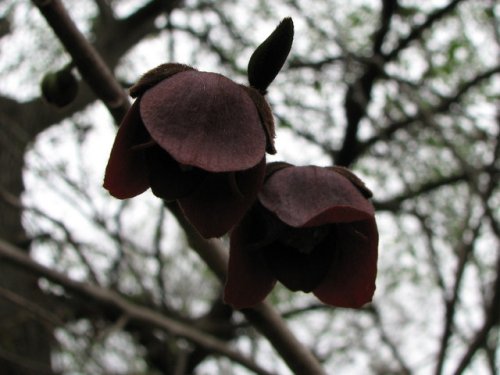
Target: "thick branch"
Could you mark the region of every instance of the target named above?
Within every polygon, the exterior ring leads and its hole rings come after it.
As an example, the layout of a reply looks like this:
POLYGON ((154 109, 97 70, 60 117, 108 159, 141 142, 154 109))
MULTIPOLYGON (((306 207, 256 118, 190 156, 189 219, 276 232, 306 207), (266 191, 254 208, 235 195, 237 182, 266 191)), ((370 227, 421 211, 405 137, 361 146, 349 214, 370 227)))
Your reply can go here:
POLYGON ((0 257, 28 271, 64 287, 67 291, 107 308, 119 311, 129 319, 164 330, 173 335, 182 337, 191 342, 215 353, 222 355, 259 374, 271 375, 271 373, 263 369, 250 359, 231 349, 223 342, 209 335, 196 330, 190 326, 167 317, 147 308, 131 303, 116 293, 89 283, 84 283, 73 280, 61 273, 44 266, 34 261, 21 250, 0 239, 0 257))
POLYGON ((361 76, 352 84, 348 88, 345 99, 345 111, 347 122, 345 133, 341 148, 336 156, 335 164, 347 166, 353 162, 356 156, 357 136, 360 121, 366 115, 366 111, 371 98, 371 94, 373 86, 376 80, 382 75, 384 62, 381 51, 382 44, 389 30, 392 17, 397 7, 397 1, 393 0, 385 0, 382 7, 380 25, 373 37, 372 58, 366 66, 365 70, 361 76))
POLYGON ((98 98, 102 100, 118 124, 130 106, 127 95, 118 83, 114 78, 113 74, 97 52, 79 31, 67 12, 60 0, 33 0, 48 23, 73 59, 82 76, 93 90, 98 98))
POLYGON ((464 181, 468 180, 468 175, 462 171, 458 173, 449 176, 423 183, 418 187, 409 191, 405 192, 398 196, 384 201, 374 201, 373 204, 377 211, 390 211, 394 212, 399 210, 402 203, 414 198, 434 191, 442 187, 449 186, 464 181))

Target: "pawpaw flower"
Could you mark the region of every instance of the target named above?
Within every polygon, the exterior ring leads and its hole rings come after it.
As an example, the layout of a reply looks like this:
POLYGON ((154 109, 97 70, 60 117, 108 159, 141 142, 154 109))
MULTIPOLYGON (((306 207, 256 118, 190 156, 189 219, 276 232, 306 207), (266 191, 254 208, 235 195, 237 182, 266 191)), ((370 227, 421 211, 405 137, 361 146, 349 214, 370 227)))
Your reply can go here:
POLYGON ((369 200, 371 193, 360 179, 347 169, 340 167, 322 167, 310 166, 296 167, 283 163, 273 163, 268 166, 266 179, 257 201, 231 233, 230 240, 230 256, 224 297, 226 302, 237 308, 251 307, 264 299, 278 281, 292 291, 311 292, 325 304, 340 307, 358 308, 371 301, 375 288, 378 241, 378 234, 373 207, 369 200))
POLYGON ((104 186, 114 197, 121 199, 131 198, 151 188, 153 194, 167 201, 177 201, 184 214, 203 237, 219 237, 228 232, 242 217, 255 200, 265 175, 265 153, 275 153, 273 116, 264 94, 267 87, 278 73, 290 49, 293 33, 290 20, 279 26, 268 39, 257 48, 250 61, 248 71, 250 86, 241 85, 220 74, 199 71, 183 64, 171 63, 161 65, 145 74, 130 90, 131 96, 137 98, 124 118, 118 130, 105 173, 104 186), (280 54, 265 52, 271 49, 275 49, 269 38, 287 46, 280 54))

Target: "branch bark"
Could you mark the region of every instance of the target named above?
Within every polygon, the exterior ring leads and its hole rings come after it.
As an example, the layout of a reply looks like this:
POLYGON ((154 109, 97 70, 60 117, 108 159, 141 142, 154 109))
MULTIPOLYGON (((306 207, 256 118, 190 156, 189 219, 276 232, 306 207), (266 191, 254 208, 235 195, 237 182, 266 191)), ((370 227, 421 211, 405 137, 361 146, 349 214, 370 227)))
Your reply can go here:
POLYGON ((129 101, 125 92, 114 78, 113 74, 98 53, 80 32, 68 14, 60 0, 33 0, 33 2, 38 8, 65 48, 72 57, 74 63, 77 67, 85 80, 94 91, 96 95, 106 106, 118 124, 125 114, 129 107, 129 101))

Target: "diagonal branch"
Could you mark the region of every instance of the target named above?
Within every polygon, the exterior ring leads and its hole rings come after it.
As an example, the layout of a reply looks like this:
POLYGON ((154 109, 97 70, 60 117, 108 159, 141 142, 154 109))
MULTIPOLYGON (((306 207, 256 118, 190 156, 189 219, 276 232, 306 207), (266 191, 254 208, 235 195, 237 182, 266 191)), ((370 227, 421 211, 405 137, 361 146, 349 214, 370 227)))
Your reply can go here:
POLYGON ((436 10, 428 16, 426 20, 422 23, 414 27, 406 37, 400 39, 395 48, 391 52, 384 56, 385 60, 389 61, 395 59, 400 53, 403 50, 409 46, 411 42, 419 39, 425 31, 429 29, 438 21, 451 13, 463 0, 453 0, 445 6, 436 10))
POLYGON ((152 310, 130 302, 118 294, 107 289, 88 283, 79 282, 71 279, 65 275, 42 265, 33 260, 20 249, 0 239, 0 258, 37 275, 64 287, 67 291, 72 293, 108 309, 118 311, 132 321, 140 322, 144 324, 164 330, 173 335, 182 337, 191 342, 213 352, 224 356, 258 374, 271 375, 271 373, 257 365, 253 360, 230 348, 222 341, 205 333, 195 330, 192 326, 172 319, 152 310))
POLYGON ((469 177, 467 173, 461 171, 439 179, 424 182, 418 187, 409 191, 405 192, 398 196, 382 201, 374 201, 373 204, 377 211, 391 211, 395 212, 399 210, 402 203, 409 200, 431 192, 440 188, 452 185, 460 182, 467 181, 469 177))
POLYGON ((459 375, 463 373, 470 363, 477 351, 486 344, 488 337, 492 330, 500 324, 500 248, 498 248, 497 262, 496 267, 496 278, 494 282, 492 295, 488 305, 485 310, 485 318, 482 326, 476 333, 472 341, 460 360, 453 374, 455 375, 459 375))
POLYGON ((69 16, 66 10, 60 0, 32 0, 39 9, 42 14, 70 55, 85 81, 91 86, 97 96, 105 104, 117 123, 120 122, 129 107, 129 101, 125 92, 114 78, 113 74, 94 48, 86 40, 69 16))
POLYGON ((451 297, 446 298, 445 305, 445 313, 443 329, 440 341, 440 346, 438 354, 436 367, 435 371, 435 375, 440 375, 442 374, 450 339, 453 333, 452 331, 459 299, 459 295, 466 266, 473 252, 476 239, 481 228, 481 221, 473 229, 473 235, 471 239, 460 244, 456 252, 457 254, 458 262, 455 273, 453 289, 452 290, 451 297))

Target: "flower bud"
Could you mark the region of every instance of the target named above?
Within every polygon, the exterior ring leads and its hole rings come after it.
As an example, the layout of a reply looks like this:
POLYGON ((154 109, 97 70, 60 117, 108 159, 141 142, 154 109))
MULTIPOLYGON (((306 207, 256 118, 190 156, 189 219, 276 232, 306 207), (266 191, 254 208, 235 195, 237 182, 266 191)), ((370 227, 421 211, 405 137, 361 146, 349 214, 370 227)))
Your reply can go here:
POLYGON ((63 107, 71 103, 76 97, 78 89, 78 83, 76 78, 70 69, 65 68, 59 71, 47 73, 43 78, 41 84, 41 89, 43 97, 50 103, 58 107, 63 107))

